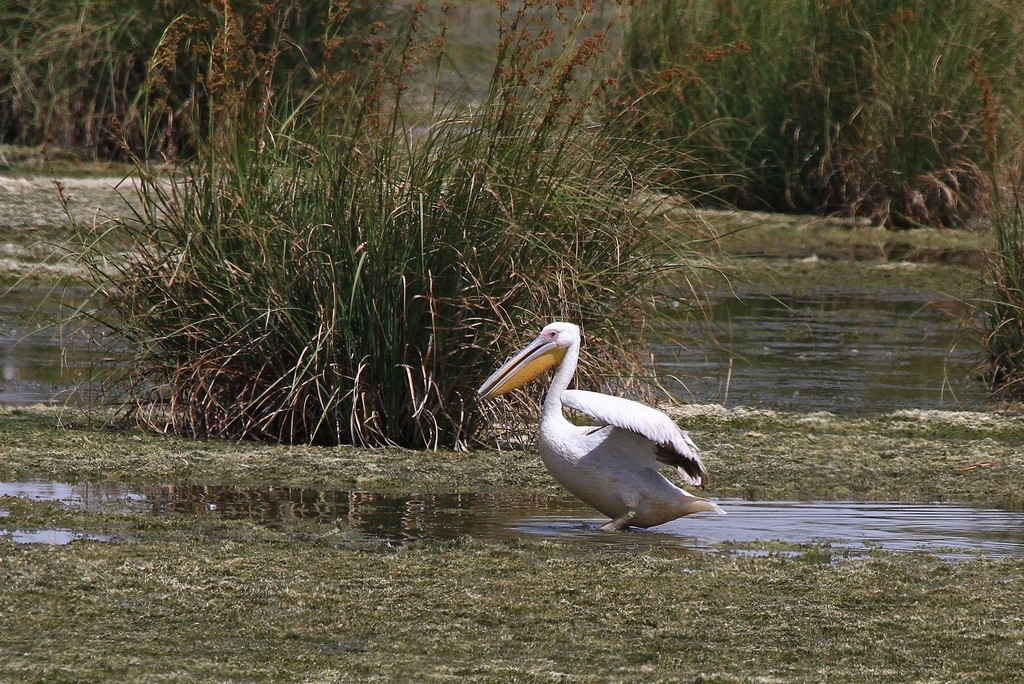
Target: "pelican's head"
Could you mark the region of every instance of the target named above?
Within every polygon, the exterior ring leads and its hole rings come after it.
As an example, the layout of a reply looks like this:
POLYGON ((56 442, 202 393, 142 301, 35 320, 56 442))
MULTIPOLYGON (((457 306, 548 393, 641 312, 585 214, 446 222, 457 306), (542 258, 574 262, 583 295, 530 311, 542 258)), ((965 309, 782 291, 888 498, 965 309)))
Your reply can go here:
POLYGON ((481 398, 486 399, 506 393, 520 387, 561 362, 569 348, 580 343, 580 328, 572 323, 555 322, 546 326, 534 341, 507 361, 482 384, 478 391, 481 398))

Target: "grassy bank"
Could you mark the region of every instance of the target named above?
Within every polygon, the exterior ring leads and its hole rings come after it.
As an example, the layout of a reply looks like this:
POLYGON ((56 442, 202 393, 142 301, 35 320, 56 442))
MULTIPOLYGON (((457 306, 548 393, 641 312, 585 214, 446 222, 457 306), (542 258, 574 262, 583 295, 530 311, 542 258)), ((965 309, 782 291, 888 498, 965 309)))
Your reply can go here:
MULTIPOLYGON (((357 2, 335 5, 324 0, 301 3, 283 1, 185 2, 104 0, 29 0, 0 9, 0 39, 6 47, 0 58, 0 142, 71 150, 82 159, 171 158, 191 155, 201 135, 202 121, 212 108, 207 91, 217 86, 218 49, 234 41, 246 41, 250 47, 246 59, 222 62, 236 78, 244 78, 255 62, 274 52, 274 65, 262 74, 265 88, 280 88, 285 84, 308 89, 316 68, 349 68, 358 60, 353 51, 331 49, 331 41, 386 17, 387 11, 377 3, 357 2), (176 43, 179 38, 190 38, 188 45, 176 43)), ((0 153, 0 167, 6 167, 5 157, 0 153)))
MULTIPOLYGON (((729 682, 765 677, 785 681, 1008 681, 1024 669, 1024 599, 1017 588, 1024 577, 1024 560, 976 559, 953 563, 925 554, 870 553, 851 558, 825 545, 742 544, 738 556, 662 549, 623 553, 567 542, 457 540, 389 546, 345 525, 267 525, 218 517, 75 510, 56 503, 3 499, 0 526, 7 531, 58 528, 113 535, 115 542, 79 541, 63 546, 17 544, 0 537, 0 651, 0 678, 24 681, 311 681, 674 681, 690 679, 729 682)), ((1024 509, 1017 484, 1024 474, 1021 422, 988 415, 908 412, 867 420, 693 407, 677 415, 703 447, 713 479, 707 494, 773 499, 834 498, 968 501, 1024 509)), ((0 479, 279 484, 386 491, 557 491, 532 452, 423 453, 400 450, 321 449, 189 440, 93 428, 68 412, 34 409, 0 413, 0 479)))

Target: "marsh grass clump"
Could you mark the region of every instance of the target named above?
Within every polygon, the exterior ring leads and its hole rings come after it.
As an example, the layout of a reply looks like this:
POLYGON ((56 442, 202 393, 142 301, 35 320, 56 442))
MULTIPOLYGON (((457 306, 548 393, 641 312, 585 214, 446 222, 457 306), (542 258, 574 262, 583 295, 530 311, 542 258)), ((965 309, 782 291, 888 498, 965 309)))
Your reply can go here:
MULTIPOLYGON (((355 54, 354 69, 319 71, 315 87, 295 91, 261 80, 271 69, 250 62, 243 18, 222 14, 224 40, 205 46, 208 62, 200 84, 209 107, 195 162, 170 175, 151 175, 140 161, 139 210, 110 229, 128 241, 120 262, 94 252, 92 264, 109 306, 99 314, 137 353, 124 384, 128 405, 146 421, 182 434, 306 443, 429 447, 466 445, 480 427, 474 389, 509 349, 554 317, 581 321, 595 349, 608 348, 607 356, 591 359, 594 375, 635 376, 643 371, 640 354, 643 320, 667 255, 646 225, 656 209, 654 195, 645 193, 639 147, 609 134, 593 114, 609 84, 593 75, 608 45, 604 30, 588 30, 588 5, 545 1, 500 9, 496 61, 487 91, 475 101, 448 100, 428 84, 440 69, 451 8, 446 5, 429 21, 422 5, 400 24, 371 23, 361 36, 338 13, 322 37, 321 50, 355 54)), ((262 53, 273 61, 295 56, 282 44, 262 53)), ((166 44, 156 54, 177 50, 166 44)))
POLYGON ((645 120, 649 130, 663 137, 685 141, 675 165, 689 168, 691 187, 742 207, 787 211, 841 213, 897 227, 915 225, 972 226, 987 210, 987 150, 982 99, 973 74, 980 67, 1003 102, 1019 101, 1020 22, 1016 3, 928 2, 924 0, 829 2, 797 0, 768 4, 748 4, 702 0, 676 0, 636 6, 626 42, 627 63, 633 74, 630 93, 649 93, 644 101, 660 113, 645 120))

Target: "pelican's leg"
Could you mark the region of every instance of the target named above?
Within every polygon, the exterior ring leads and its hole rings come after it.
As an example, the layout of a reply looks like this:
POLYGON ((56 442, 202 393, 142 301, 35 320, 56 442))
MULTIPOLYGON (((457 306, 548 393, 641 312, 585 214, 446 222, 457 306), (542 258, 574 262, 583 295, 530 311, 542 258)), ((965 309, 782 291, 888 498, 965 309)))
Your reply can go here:
POLYGON ((627 511, 627 512, 603 525, 601 529, 607 531, 619 531, 628 527, 631 521, 637 514, 635 510, 631 509, 627 511))

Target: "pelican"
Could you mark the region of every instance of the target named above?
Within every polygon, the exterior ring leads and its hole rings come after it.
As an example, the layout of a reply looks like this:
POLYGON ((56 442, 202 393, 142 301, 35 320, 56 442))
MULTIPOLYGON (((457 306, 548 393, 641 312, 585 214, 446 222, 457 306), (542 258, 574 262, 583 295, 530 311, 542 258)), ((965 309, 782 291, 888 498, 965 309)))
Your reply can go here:
POLYGON ((594 392, 568 389, 578 364, 581 342, 580 328, 572 323, 555 322, 546 326, 533 342, 513 356, 482 384, 477 393, 485 400, 517 389, 551 368, 557 368, 543 403, 539 427, 539 451, 544 465, 554 478, 572 494, 611 519, 602 529, 618 531, 632 526, 646 528, 702 511, 724 512, 714 502, 693 495, 672 483, 660 471, 659 464, 673 466, 683 482, 700 487, 708 483, 708 473, 692 440, 664 413, 638 402, 594 392), (594 418, 595 425, 577 426, 565 418, 563 406, 594 418))

